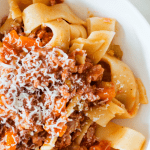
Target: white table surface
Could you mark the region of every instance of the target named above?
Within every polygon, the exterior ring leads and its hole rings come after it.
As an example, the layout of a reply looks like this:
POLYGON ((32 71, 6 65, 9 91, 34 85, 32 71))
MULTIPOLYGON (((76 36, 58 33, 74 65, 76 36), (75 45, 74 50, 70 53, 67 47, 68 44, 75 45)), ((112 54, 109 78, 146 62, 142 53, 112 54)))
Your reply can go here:
POLYGON ((142 14, 146 19, 149 23, 150 25, 150 0, 129 0, 142 14))

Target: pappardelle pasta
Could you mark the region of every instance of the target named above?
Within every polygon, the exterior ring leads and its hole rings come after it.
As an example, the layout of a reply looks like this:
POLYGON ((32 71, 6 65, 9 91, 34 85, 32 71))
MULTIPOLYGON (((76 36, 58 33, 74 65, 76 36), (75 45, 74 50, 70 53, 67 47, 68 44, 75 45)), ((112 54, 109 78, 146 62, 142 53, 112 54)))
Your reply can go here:
POLYGON ((132 129, 115 124, 111 120, 120 118, 124 119, 129 118, 136 117, 140 104, 148 104, 145 87, 140 79, 135 77, 133 73, 127 65, 121 60, 123 53, 118 45, 114 45, 113 42, 116 32, 115 28, 116 24, 116 20, 112 18, 91 17, 84 21, 76 16, 69 7, 61 0, 9 0, 10 12, 6 20, 2 22, 0 29, 0 124, 0 149, 3 150, 141 150, 146 138, 140 133, 132 129))

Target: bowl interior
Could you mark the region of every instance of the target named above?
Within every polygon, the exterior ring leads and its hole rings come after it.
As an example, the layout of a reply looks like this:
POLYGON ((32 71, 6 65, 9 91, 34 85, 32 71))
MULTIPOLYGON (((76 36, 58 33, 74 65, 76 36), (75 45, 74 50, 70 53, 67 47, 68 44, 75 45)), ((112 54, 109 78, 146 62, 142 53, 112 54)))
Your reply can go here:
MULTIPOLYGON (((141 78, 146 88, 148 97, 150 100, 150 93, 148 92, 150 89, 150 61, 148 57, 149 55, 150 57, 150 47, 149 43, 150 35, 150 27, 141 14, 134 7, 134 6, 127 1, 113 0, 104 0, 106 1, 100 0, 66 0, 65 2, 69 4, 69 5, 78 16, 85 20, 90 14, 93 14, 94 16, 115 18, 118 22, 117 27, 117 33, 114 40, 114 43, 120 45, 122 50, 123 50, 124 55, 123 56, 123 60, 131 69, 136 77, 141 78)), ((149 145, 150 133, 150 104, 146 105, 142 105, 136 117, 132 119, 123 119, 113 120, 118 124, 132 128, 140 132, 146 137, 147 141, 146 145, 147 149, 148 150, 149 145)))
MULTIPOLYGON (((81 18, 85 20, 90 14, 93 14, 94 16, 115 18, 118 22, 117 27, 117 33, 114 40, 114 43, 120 45, 124 53, 123 60, 131 69, 134 72, 135 76, 141 78, 146 88, 148 97, 150 101, 150 93, 147 91, 150 91, 150 58, 149 60, 150 52, 150 28, 145 20, 141 15, 128 1, 124 0, 125 1, 115 0, 79 0, 66 0, 65 2, 69 4, 69 5, 76 14, 81 18)), ((147 145, 148 145, 150 145, 149 143, 150 135, 150 104, 146 105, 141 106, 137 116, 135 118, 131 119, 115 120, 115 122, 121 125, 129 127, 134 129, 140 132, 146 137, 147 141, 147 145)), ((8 14, 9 9, 8 4, 6 0, 0 0, 0 19, 8 14)), ((149 146, 147 146, 147 150, 150 149, 149 146)))

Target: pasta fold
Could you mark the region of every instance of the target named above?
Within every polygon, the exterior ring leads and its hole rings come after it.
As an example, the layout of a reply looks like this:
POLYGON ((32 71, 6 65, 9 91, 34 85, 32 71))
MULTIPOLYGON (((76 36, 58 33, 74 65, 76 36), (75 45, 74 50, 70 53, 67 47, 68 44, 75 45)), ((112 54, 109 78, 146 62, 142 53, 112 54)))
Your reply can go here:
POLYGON ((86 50, 87 56, 92 60, 94 64, 97 64, 105 54, 115 34, 115 32, 111 31, 95 31, 90 34, 90 35, 87 39, 81 38, 76 39, 71 41, 72 45, 74 43, 83 44, 84 44, 84 45, 83 49, 86 50))
POLYGON ((92 18, 88 18, 87 21, 87 27, 88 35, 89 35, 94 31, 106 30, 109 31, 115 31, 116 20, 115 19, 107 18, 93 17, 92 18))
POLYGON ((0 33, 3 34, 8 33, 11 29, 11 28, 15 26, 15 27, 20 26, 20 23, 16 21, 11 18, 7 18, 7 19, 4 24, 0 27, 0 33))
POLYGON ((139 99, 141 104, 148 104, 148 100, 145 87, 144 86, 141 80, 142 79, 136 78, 137 86, 138 84, 139 94, 139 99))
POLYGON ((101 126, 105 127, 109 121, 113 119, 114 117, 115 119, 116 114, 120 114, 124 113, 124 111, 122 107, 120 107, 116 102, 116 104, 112 102, 109 102, 109 103, 103 106, 95 107, 93 107, 89 110, 85 112, 85 115, 89 117, 91 120, 95 122, 101 126))
MULTIPOLYGON (((86 56, 86 54, 83 55, 77 54, 75 56, 77 64, 81 64, 81 65, 85 64, 86 56)), ((70 47, 69 51, 70 53, 76 50, 83 50, 83 48, 84 44, 72 43, 74 44, 70 47)))
POLYGON ((81 142, 84 136, 87 132, 88 128, 90 127, 93 122, 93 121, 89 119, 87 120, 86 121, 86 122, 82 129, 80 130, 82 130, 79 136, 76 138, 75 143, 79 145, 80 145, 81 142))
POLYGON ((57 19, 61 18, 69 22, 69 23, 76 24, 81 24, 85 25, 85 22, 76 16, 67 5, 63 3, 64 4, 59 4, 52 6, 47 6, 44 4, 40 3, 36 3, 31 5, 25 9, 24 8, 23 15, 23 19, 25 30, 26 33, 30 33, 31 31, 39 26, 43 23, 44 23, 57 19))
POLYGON ((9 12, 10 10, 9 15, 7 19, 4 24, 0 27, 0 33, 3 34, 7 33, 12 29, 10 28, 15 27, 20 26, 20 24, 22 20, 22 12, 24 9, 25 8, 31 4, 32 4, 32 0, 8 0, 9 6, 10 7, 9 12))
POLYGON ((106 127, 104 127, 98 126, 95 133, 96 137, 101 140, 107 140, 111 142, 111 144, 112 148, 122 150, 141 150, 141 148, 143 145, 145 141, 145 137, 140 133, 132 129, 125 127, 123 127, 112 122, 109 122, 106 127))
POLYGON ((0 47, 4 46, 3 45, 3 44, 0 40, 0 47))
POLYGON ((10 8, 10 15, 12 19, 16 19, 17 18, 22 17, 22 11, 28 6, 32 4, 32 0, 8 0, 8 1, 10 8))
POLYGON ((70 53, 77 49, 82 50, 84 46, 84 44, 72 43, 74 44, 70 47, 69 51, 70 53))
POLYGON ((85 28, 81 25, 70 25, 70 40, 72 40, 80 37, 83 38, 87 38, 87 33, 85 28))
POLYGON ((57 47, 64 50, 66 53, 69 48, 70 38, 70 34, 69 25, 66 21, 62 20, 58 21, 56 20, 54 21, 53 21, 46 23, 41 24, 45 27, 45 26, 50 28, 52 30, 53 34, 53 36, 51 40, 46 45, 47 48, 57 47))
POLYGON ((118 119, 122 119, 131 118, 135 117, 138 111, 139 107, 139 94, 137 91, 137 96, 136 101, 131 111, 129 113, 125 107, 125 105, 121 103, 121 102, 114 98, 113 101, 113 103, 117 104, 119 106, 123 109, 124 112, 121 114, 116 114, 115 118, 118 119))
POLYGON ((57 137, 53 137, 55 138, 53 139, 48 138, 45 140, 49 142, 44 143, 41 147, 40 150, 52 150, 54 146, 56 141, 57 141, 57 137))
POLYGON ((50 5, 50 0, 33 0, 33 4, 36 3, 42 3, 46 5, 50 5))
POLYGON ((74 108, 80 100, 81 99, 79 95, 77 95, 73 97, 66 109, 67 115, 68 118, 74 110, 74 108))
POLYGON ((116 94, 116 99, 120 101, 120 102, 124 104, 127 110, 127 111, 131 111, 135 104, 137 99, 137 87, 135 78, 132 71, 130 69, 126 64, 114 57, 110 56, 106 54, 105 55, 102 59, 102 61, 107 62, 105 63, 109 64, 111 71, 111 78, 112 82, 117 86, 115 86, 116 94))
POLYGON ((89 150, 104 149, 121 150, 141 150, 146 138, 140 133, 130 128, 121 126, 111 122, 112 119, 133 118, 137 114, 140 104, 147 104, 148 100, 145 88, 141 80, 135 77, 132 71, 125 63, 121 61, 123 54, 119 45, 112 45, 112 41, 115 35, 116 20, 109 18, 92 17, 87 19, 86 22, 76 16, 67 4, 62 1, 52 0, 8 0, 10 11, 7 21, 3 18, 0 29, 0 55, 1 59, 0 72, 2 77, 0 80, 1 84, 0 97, 0 111, 4 126, 2 138, 0 145, 4 146, 3 150, 9 148, 17 149, 19 144, 23 149, 47 150, 66 149, 91 149, 89 150), (27 135, 25 137, 21 136, 23 132, 27 135), (17 121, 14 125, 13 120, 17 121), (48 50, 52 50, 50 54, 48 50), (25 140, 25 143, 20 142, 25 140))

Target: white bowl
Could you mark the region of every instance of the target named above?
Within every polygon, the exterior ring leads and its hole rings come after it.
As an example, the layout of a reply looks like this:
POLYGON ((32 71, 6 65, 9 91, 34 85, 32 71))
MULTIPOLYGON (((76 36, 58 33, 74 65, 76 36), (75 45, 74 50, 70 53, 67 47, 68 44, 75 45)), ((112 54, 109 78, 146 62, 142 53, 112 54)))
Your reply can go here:
MULTIPOLYGON (((83 19, 86 19, 89 13, 89 11, 93 13, 95 16, 106 17, 110 17, 115 18, 119 22, 117 30, 117 34, 115 38, 115 43, 121 45, 121 47, 124 53, 123 60, 124 62, 128 64, 134 73, 136 77, 137 77, 141 78, 146 88, 148 97, 150 101, 150 97, 150 57, 150 27, 149 25, 140 13, 133 7, 131 3, 126 0, 66 0, 65 2, 69 4, 69 5, 77 15, 83 19)), ((150 150, 150 104, 146 105, 141 106, 137 116, 135 118, 131 119, 118 120, 116 121, 118 124, 132 128, 142 133, 146 138, 147 139, 146 150, 150 150)), ((0 0, 0 19, 6 15, 8 14, 9 6, 8 8, 7 0, 0 0)))

